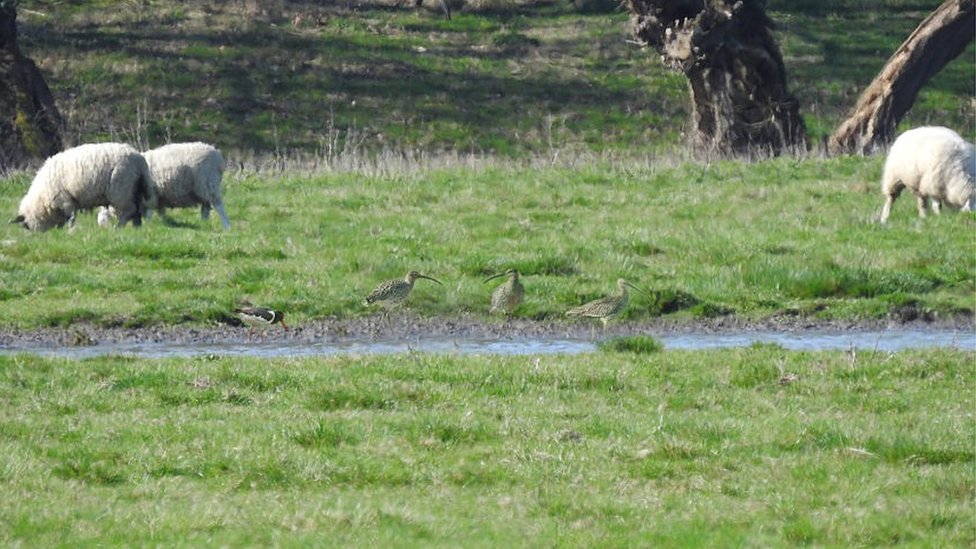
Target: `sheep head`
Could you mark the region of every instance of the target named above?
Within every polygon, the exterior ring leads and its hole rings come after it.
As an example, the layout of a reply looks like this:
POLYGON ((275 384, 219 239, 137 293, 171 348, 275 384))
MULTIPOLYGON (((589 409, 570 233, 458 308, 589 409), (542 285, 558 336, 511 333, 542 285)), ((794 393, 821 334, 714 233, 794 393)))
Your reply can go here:
POLYGON ((27 223, 24 215, 18 215, 18 216, 10 220, 8 224, 20 224, 23 228, 28 229, 30 228, 27 223))

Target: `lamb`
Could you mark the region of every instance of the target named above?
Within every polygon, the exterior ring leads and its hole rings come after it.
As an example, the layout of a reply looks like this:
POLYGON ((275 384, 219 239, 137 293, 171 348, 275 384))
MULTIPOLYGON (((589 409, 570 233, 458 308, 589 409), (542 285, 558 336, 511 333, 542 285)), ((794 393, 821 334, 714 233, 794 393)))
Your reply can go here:
POLYGON ((36 174, 27 193, 20 203, 17 217, 10 223, 18 223, 30 230, 45 231, 53 227, 73 226, 76 212, 102 206, 111 206, 119 213, 118 228, 131 220, 134 226, 140 226, 145 207, 155 207, 156 201, 155 186, 145 159, 130 145, 118 143, 83 144, 50 157, 36 174))
MULTIPOLYGON (((165 216, 165 208, 189 207, 201 205, 201 217, 208 220, 211 208, 216 209, 225 229, 230 228, 230 222, 223 205, 221 191, 221 180, 225 165, 221 151, 207 143, 186 143, 170 144, 143 153, 157 187, 158 199, 157 208, 161 216, 165 216)), ((103 225, 107 224, 110 213, 103 210, 99 214, 99 223, 103 225)))
POLYGON ((943 202, 968 212, 976 209, 976 186, 973 181, 976 170, 976 148, 951 129, 943 127, 919 127, 905 132, 898 137, 890 149, 883 171, 882 193, 887 197, 879 221, 885 224, 895 200, 906 187, 916 196, 919 216, 925 217, 926 199, 930 200, 933 212, 939 214, 943 202))

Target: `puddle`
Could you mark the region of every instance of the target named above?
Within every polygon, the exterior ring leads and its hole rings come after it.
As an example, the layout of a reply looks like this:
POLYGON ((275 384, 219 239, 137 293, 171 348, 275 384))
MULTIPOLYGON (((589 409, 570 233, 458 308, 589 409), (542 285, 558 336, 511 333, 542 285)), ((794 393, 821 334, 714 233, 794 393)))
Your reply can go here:
MULTIPOLYGON (((234 341, 210 343, 118 342, 79 347, 65 346, 0 346, 1 354, 29 353, 76 358, 85 358, 108 355, 129 355, 150 358, 182 357, 203 355, 272 357, 304 357, 346 355, 392 354, 412 352, 483 355, 579 354, 596 351, 596 343, 588 339, 555 338, 505 339, 431 337, 406 340, 347 339, 314 341, 234 341)), ((976 351, 976 333, 953 330, 893 329, 881 331, 847 331, 843 332, 809 331, 791 332, 751 331, 719 333, 686 333, 652 334, 668 349, 710 349, 743 347, 758 343, 776 344, 790 350, 845 350, 853 347, 864 350, 893 351, 917 348, 945 347, 976 351)))
POLYGON ((976 332, 966 332, 954 330, 895 330, 878 331, 812 332, 753 332, 718 334, 676 334, 659 338, 667 349, 710 349, 748 346, 757 343, 776 344, 788 349, 809 351, 828 350, 845 350, 854 347, 860 349, 884 351, 946 347, 972 351, 976 351, 976 332))

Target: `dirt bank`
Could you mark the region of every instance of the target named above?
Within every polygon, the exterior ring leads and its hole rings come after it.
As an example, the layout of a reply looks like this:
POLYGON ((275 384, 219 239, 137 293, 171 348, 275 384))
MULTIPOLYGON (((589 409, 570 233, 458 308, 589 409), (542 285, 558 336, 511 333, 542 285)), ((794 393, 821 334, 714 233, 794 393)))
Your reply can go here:
MULTIPOLYGON (((423 318, 402 313, 387 319, 377 316, 358 318, 325 318, 292 327, 288 332, 275 325, 265 330, 226 325, 216 325, 207 327, 182 325, 132 328, 106 328, 84 325, 62 328, 46 328, 31 330, 0 328, 0 346, 87 345, 103 343, 157 343, 198 344, 255 341, 317 342, 334 339, 411 339, 427 337, 492 338, 505 339, 528 338, 589 338, 594 329, 597 337, 604 337, 599 322, 541 321, 522 319, 487 319, 473 316, 423 318)), ((841 331, 878 330, 897 327, 906 328, 953 330, 976 334, 976 326, 970 317, 931 321, 900 322, 891 320, 849 321, 826 321, 793 317, 776 317, 754 322, 730 316, 714 319, 691 321, 656 320, 651 322, 611 322, 606 337, 642 334, 655 336, 679 333, 708 333, 762 331, 841 331)))

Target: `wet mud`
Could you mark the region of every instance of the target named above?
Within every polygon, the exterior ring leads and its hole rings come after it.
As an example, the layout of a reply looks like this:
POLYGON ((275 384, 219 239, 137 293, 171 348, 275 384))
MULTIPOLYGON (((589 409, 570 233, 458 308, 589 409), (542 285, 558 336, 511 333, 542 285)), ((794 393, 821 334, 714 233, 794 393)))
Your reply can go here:
POLYGON ((228 325, 200 326, 180 325, 127 328, 78 325, 65 328, 45 328, 28 330, 0 328, 0 347, 42 347, 46 345, 63 347, 121 343, 165 343, 185 345, 197 345, 252 342, 315 343, 332 340, 408 340, 422 338, 494 339, 599 339, 631 335, 708 334, 762 332, 800 333, 814 331, 874 331, 890 329, 957 331, 965 336, 976 335, 976 325, 971 317, 936 320, 913 320, 908 322, 892 319, 851 322, 843 321, 825 321, 792 317, 777 317, 754 321, 731 317, 692 321, 657 320, 649 322, 611 322, 605 333, 599 322, 577 321, 538 321, 518 318, 506 319, 489 319, 474 316, 442 317, 423 317, 407 314, 384 316, 379 315, 356 318, 324 318, 293 326, 287 331, 276 325, 263 329, 228 325))

